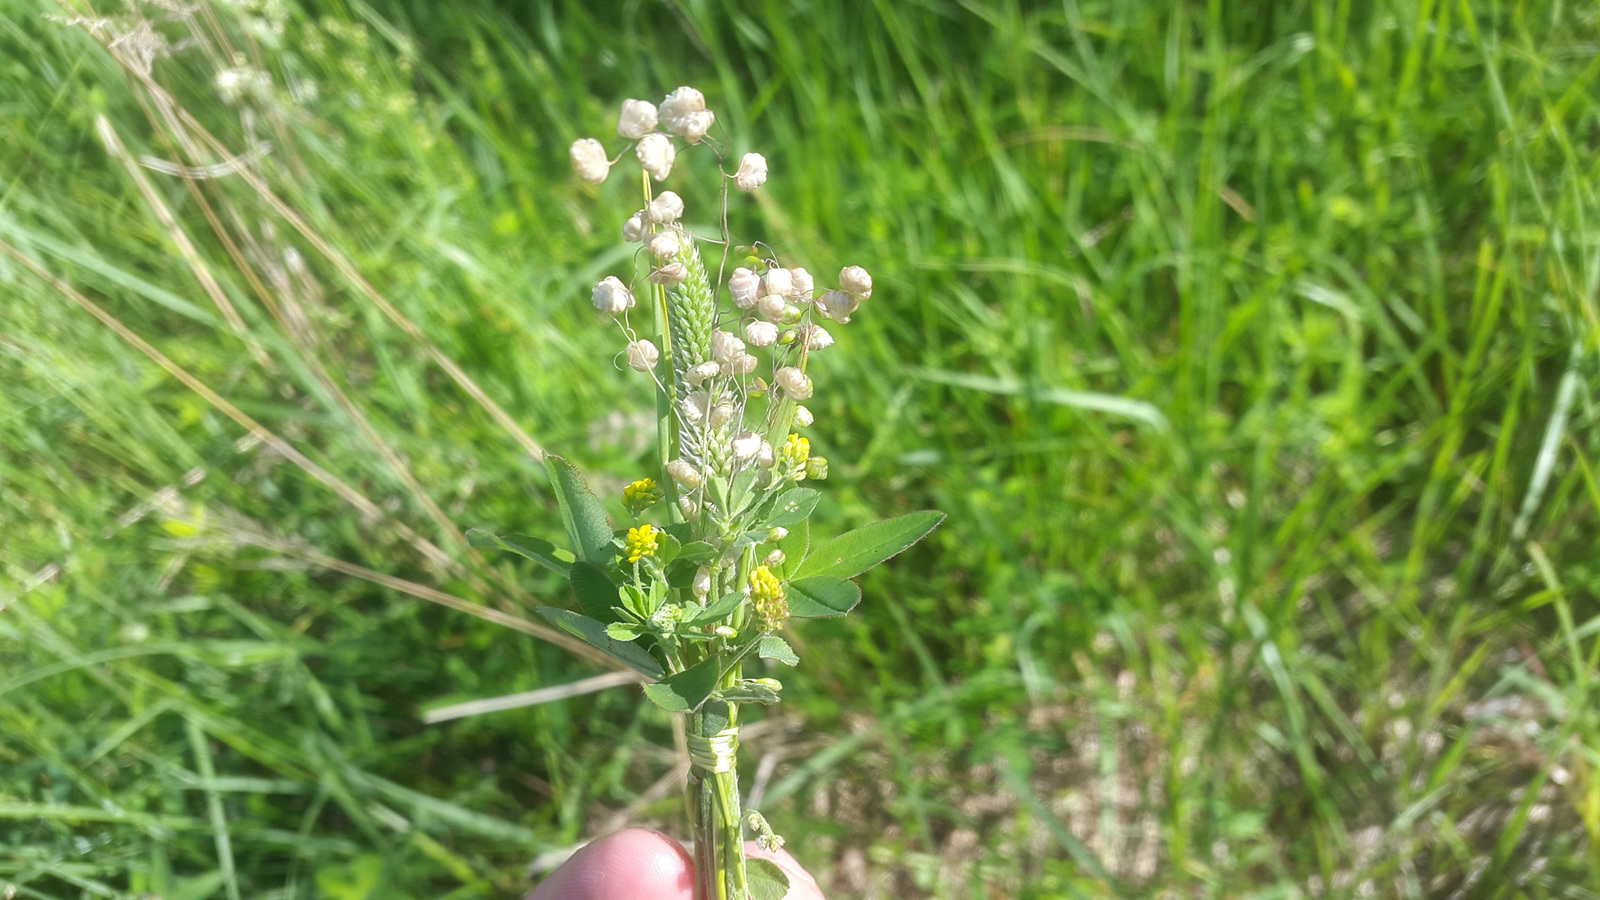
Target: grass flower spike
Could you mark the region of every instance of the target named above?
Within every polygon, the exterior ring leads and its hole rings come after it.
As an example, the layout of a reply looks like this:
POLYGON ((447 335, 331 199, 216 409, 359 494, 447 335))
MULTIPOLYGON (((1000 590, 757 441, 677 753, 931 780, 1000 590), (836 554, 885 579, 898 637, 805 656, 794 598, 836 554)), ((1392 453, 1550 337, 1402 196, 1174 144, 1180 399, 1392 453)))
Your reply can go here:
MULTIPOLYGON (((742 707, 778 703, 783 685, 772 677, 746 678, 743 667, 757 658, 795 666, 799 658, 779 633, 793 620, 844 615, 861 599, 852 578, 917 542, 937 526, 943 514, 925 511, 869 525, 826 542, 812 541, 809 519, 821 496, 810 484, 827 477, 827 459, 812 453, 812 441, 794 430, 814 423, 802 402, 814 394, 812 355, 836 342, 822 321, 845 324, 872 292, 871 277, 860 265, 842 269, 839 288, 817 297, 815 279, 808 270, 759 239, 738 241, 767 255, 740 259, 724 285, 713 280, 705 256, 719 255, 717 271, 729 271, 733 235, 702 236, 683 221, 728 222, 727 209, 693 210, 676 191, 656 190, 656 183, 681 169, 680 179, 711 174, 706 195, 726 197, 726 179, 745 192, 766 184, 766 157, 746 152, 732 174, 711 131, 717 120, 701 92, 685 85, 655 104, 624 100, 615 130, 632 145, 640 169, 641 207, 622 225, 622 239, 649 249, 629 256, 639 268, 623 277, 608 274, 591 292, 594 307, 620 319, 627 341, 620 351, 632 370, 649 373, 658 412, 656 475, 627 484, 620 499, 633 524, 618 530, 571 463, 551 455, 546 462, 575 560, 555 567, 569 577, 581 610, 540 610, 561 627, 648 678, 644 693, 661 708, 684 717, 690 758, 689 815, 700 897, 727 900, 784 895, 788 876, 768 862, 744 858, 745 823, 767 847, 782 843, 759 813, 741 811, 737 754, 742 707)), ((612 167, 603 144, 588 137, 571 146, 573 167, 582 181, 601 183, 612 167)), ((475 542, 506 548, 528 547, 475 532, 475 542)))

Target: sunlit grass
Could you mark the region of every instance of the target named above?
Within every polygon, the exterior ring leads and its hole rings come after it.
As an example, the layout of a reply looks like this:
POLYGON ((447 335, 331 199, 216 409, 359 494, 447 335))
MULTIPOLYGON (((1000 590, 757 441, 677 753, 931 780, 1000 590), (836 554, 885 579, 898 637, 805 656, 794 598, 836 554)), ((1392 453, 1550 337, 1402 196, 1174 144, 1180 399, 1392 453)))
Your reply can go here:
POLYGON ((587 189, 569 175, 565 147, 620 100, 694 83, 773 163, 762 216, 735 229, 817 247, 816 272, 871 257, 876 309, 847 328, 815 413, 834 479, 818 527, 935 506, 951 513, 933 545, 870 577, 861 615, 797 632, 819 660, 790 687, 790 717, 750 736, 743 781, 836 896, 1354 896, 1595 896, 1600 727, 1589 707, 1596 650, 1596 149, 1599 22, 1582 4, 1320 3, 1212 13, 1198 4, 842 4, 794 17, 784 3, 566 8, 394 2, 273 15, 218 5, 157 30, 204 40, 154 64, 153 75, 201 125, 256 169, 187 183, 138 158, 212 167, 226 158, 202 143, 189 155, 149 92, 61 9, 12 0, 0 3, 0 239, 60 285, 0 255, 0 877, 26 896, 514 896, 530 861, 629 820, 682 831, 671 731, 632 688, 424 726, 426 708, 574 682, 600 670, 530 635, 426 602, 453 597, 507 623, 562 597, 536 570, 472 557, 460 530, 547 531, 553 512, 531 451, 553 447, 617 481, 632 477, 652 427, 585 300, 632 205, 626 185, 587 189), (271 93, 224 104, 216 73, 235 64, 225 42, 273 73, 271 93), (68 287, 170 361, 167 370, 63 289, 68 287), (95 126, 101 115, 127 153, 110 152, 95 126))

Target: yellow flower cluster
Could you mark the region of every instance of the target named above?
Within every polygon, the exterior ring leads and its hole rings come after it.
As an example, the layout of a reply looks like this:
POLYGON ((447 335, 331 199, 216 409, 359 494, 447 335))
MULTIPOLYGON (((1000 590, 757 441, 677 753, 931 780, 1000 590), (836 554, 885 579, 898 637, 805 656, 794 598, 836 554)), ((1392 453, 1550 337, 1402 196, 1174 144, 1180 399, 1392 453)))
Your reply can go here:
POLYGON ((770 632, 779 630, 789 615, 783 584, 775 574, 765 565, 754 568, 749 577, 752 600, 755 610, 762 620, 764 630, 770 632))
POLYGON ((630 562, 636 562, 645 557, 656 555, 659 548, 659 536, 662 531, 649 524, 645 524, 629 529, 625 541, 624 552, 630 562))
POLYGON ((663 500, 665 495, 653 478, 646 477, 633 482, 625 487, 623 491, 623 504, 630 512, 637 513, 663 500))
POLYGON ((796 433, 791 433, 779 452, 778 472, 800 481, 805 477, 805 466, 810 454, 810 443, 808 439, 796 433))

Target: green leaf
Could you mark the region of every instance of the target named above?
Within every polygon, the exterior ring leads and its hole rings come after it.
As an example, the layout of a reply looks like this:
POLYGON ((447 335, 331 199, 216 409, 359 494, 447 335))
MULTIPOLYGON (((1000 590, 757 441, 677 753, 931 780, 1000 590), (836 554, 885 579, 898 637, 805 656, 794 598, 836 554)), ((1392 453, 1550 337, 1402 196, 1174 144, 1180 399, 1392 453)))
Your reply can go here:
POLYGON ((590 562, 605 563, 614 557, 616 552, 612 542, 613 532, 602 504, 589 488, 585 480, 573 464, 563 458, 551 455, 546 457, 546 466, 557 498, 565 528, 577 556, 590 562))
POLYGON ((861 598, 861 588, 845 578, 831 575, 822 575, 796 579, 788 584, 786 594, 790 615, 797 618, 823 618, 841 616, 847 613, 857 605, 861 598))
POLYGON ((820 498, 820 493, 814 489, 804 488, 795 488, 780 494, 765 521, 768 527, 790 526, 803 520, 810 516, 820 498))
POLYGON ((713 656, 681 672, 662 679, 656 683, 646 685, 644 689, 648 697, 661 708, 671 712, 691 712, 707 699, 715 688, 720 674, 718 657, 713 656))
POLYGON ((785 559, 778 573, 782 579, 792 578, 808 556, 810 549, 810 520, 801 520, 789 529, 789 534, 775 546, 784 552, 785 559))
POLYGON ((799 662, 798 657, 790 645, 782 638, 776 635, 763 636, 758 644, 757 653, 761 658, 775 660, 790 666, 797 666, 799 662))
POLYGON ((764 859, 747 859, 747 887, 750 900, 784 900, 788 895, 790 888, 789 876, 784 870, 771 861, 764 859))
POLYGON ((615 640, 607 635, 605 624, 575 612, 548 606, 538 608, 539 613, 562 629, 645 675, 654 678, 659 678, 665 673, 661 665, 642 648, 635 644, 615 640))
POLYGON ((683 624, 689 627, 697 627, 720 622, 732 614, 745 601, 745 595, 738 590, 725 595, 715 602, 701 609, 683 624))
POLYGON ((834 538, 814 548, 807 560, 796 572, 797 576, 829 575, 844 578, 853 578, 905 550, 930 533, 946 517, 940 511, 922 511, 873 523, 834 538))
POLYGON ((499 536, 482 529, 472 529, 467 532, 468 541, 473 547, 499 549, 514 553, 534 561, 564 576, 568 574, 572 559, 562 559, 572 555, 559 549, 553 544, 540 538, 522 535, 499 536))
POLYGON ((717 692, 717 698, 732 703, 754 703, 764 705, 772 705, 781 701, 780 693, 769 686, 747 680, 737 685, 723 689, 717 692))
POLYGON ((693 541, 682 545, 674 561, 701 563, 711 560, 719 555, 718 549, 706 541, 693 541))
POLYGON ((608 624, 618 618, 614 609, 621 601, 619 590, 602 568, 590 562, 580 560, 571 565, 570 584, 580 609, 589 617, 608 624))
POLYGON ((620 622, 614 622, 607 625, 605 630, 608 637, 618 641, 629 642, 636 640, 643 632, 642 626, 634 623, 620 622))

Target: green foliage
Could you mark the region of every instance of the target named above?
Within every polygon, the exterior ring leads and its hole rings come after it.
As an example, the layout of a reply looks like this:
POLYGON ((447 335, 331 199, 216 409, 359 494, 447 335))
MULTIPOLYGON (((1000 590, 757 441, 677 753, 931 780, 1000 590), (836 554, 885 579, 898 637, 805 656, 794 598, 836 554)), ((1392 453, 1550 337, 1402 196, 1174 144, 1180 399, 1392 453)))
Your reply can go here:
POLYGON ((527 625, 536 601, 566 604, 567 578, 513 554, 474 554, 459 528, 558 535, 563 517, 529 449, 438 361, 459 365, 521 430, 594 474, 599 495, 637 476, 655 419, 586 300, 590 284, 627 264, 614 233, 638 202, 633 184, 575 184, 565 148, 628 97, 694 83, 773 174, 735 229, 814 248, 813 273, 868 264, 878 288, 838 339, 810 407, 832 474, 813 523, 779 542, 789 559, 864 522, 937 506, 950 517, 925 543, 862 579, 869 600, 850 617, 791 625, 807 666, 783 673, 787 735, 760 806, 836 896, 1106 896, 1113 878, 1135 895, 1305 896, 1576 896, 1597 893, 1594 656, 1597 417, 1595 13, 1585 3, 1383 0, 1366 3, 991 2, 780 4, 514 4, 417 2, 207 5, 201 42, 152 59, 153 75, 224 144, 189 155, 133 95, 139 82, 53 4, 0 2, 0 239, 58 276, 349 491, 311 473, 8 256, 0 256, 0 874, 25 896, 312 896, 383 869, 375 897, 518 896, 529 859, 587 836, 620 809, 681 835, 677 800, 646 793, 674 764, 667 718, 631 687, 425 727, 418 709, 577 682, 597 669, 536 636, 429 602, 427 589, 527 625), (187 183, 137 160, 215 167, 248 153, 274 197, 304 218, 303 232, 236 173, 187 183), (271 89, 229 106, 216 88, 234 48, 272 62, 271 89), (95 135, 101 114, 129 151, 125 162, 95 135), (263 290, 211 230, 211 209, 263 290))

